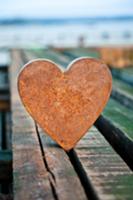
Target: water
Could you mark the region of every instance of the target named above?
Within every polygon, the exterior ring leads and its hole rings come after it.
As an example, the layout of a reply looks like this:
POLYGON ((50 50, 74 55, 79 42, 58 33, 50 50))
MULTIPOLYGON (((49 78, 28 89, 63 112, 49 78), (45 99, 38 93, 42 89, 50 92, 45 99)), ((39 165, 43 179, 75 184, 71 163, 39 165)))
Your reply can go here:
POLYGON ((115 20, 117 21, 111 20, 113 21, 107 21, 90 24, 84 23, 85 24, 77 23, 68 24, 46 25, 3 25, 5 26, 0 25, 0 47, 26 47, 28 48, 53 46, 60 47, 68 47, 72 46, 75 47, 81 44, 81 42, 86 46, 92 46, 115 45, 133 45, 133 20, 127 21, 121 21, 115 20))

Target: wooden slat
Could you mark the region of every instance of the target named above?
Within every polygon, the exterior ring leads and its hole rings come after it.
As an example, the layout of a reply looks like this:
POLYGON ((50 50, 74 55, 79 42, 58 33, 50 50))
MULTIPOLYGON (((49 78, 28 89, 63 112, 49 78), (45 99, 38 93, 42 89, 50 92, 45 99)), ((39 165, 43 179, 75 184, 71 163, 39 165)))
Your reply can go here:
POLYGON ((133 139, 133 113, 132 109, 129 109, 124 106, 113 99, 110 99, 108 103, 103 112, 103 115, 109 120, 117 127, 120 129, 124 132, 131 138, 133 139))
POLYGON ((133 171, 133 141, 125 134, 118 128, 114 126, 111 122, 101 115, 100 115, 98 119, 96 120, 94 124, 95 126, 100 132, 117 153, 121 156, 121 158, 125 161, 132 171, 133 171))
POLYGON ((91 129, 85 136, 78 144, 76 148, 76 150, 77 154, 80 159, 85 170, 92 182, 95 187, 96 190, 102 200, 115 200, 122 199, 120 200, 132 199, 133 193, 133 180, 132 173, 127 166, 122 160, 113 150, 108 144, 101 134, 98 132, 96 128, 92 127, 91 129))
POLYGON ((124 72, 124 69, 118 70, 114 69, 110 70, 112 71, 112 75, 119 80, 120 80, 127 84, 131 86, 133 86, 133 76, 132 73, 133 73, 132 71, 130 75, 124 72))
POLYGON ((61 53, 67 56, 72 59, 73 59, 83 56, 84 57, 86 56, 89 57, 87 56, 92 57, 99 58, 100 56, 99 52, 97 50, 93 50, 85 48, 78 48, 74 49, 61 51, 63 52, 61 53))
POLYGON ((120 81, 120 80, 113 77, 113 84, 114 88, 118 88, 119 89, 125 93, 127 93, 125 95, 133 96, 133 86, 127 84, 122 81, 120 81))
POLYGON ((46 162, 47 162, 47 166, 52 173, 54 177, 52 180, 53 180, 53 184, 55 185, 56 191, 57 194, 59 199, 67 200, 72 199, 72 200, 76 200, 78 199, 83 200, 87 199, 84 192, 80 182, 65 152, 53 141, 39 128, 39 133, 42 144, 44 154, 46 162))
POLYGON ((17 51, 12 51, 12 58, 13 62, 10 68, 11 100, 12 119, 13 123, 12 129, 13 135, 13 160, 14 192, 14 200, 26 200, 43 199, 50 200, 54 199, 52 191, 49 180, 49 175, 44 165, 40 149, 39 143, 36 132, 33 120, 29 116, 25 111, 21 103, 17 93, 16 83, 16 79, 19 68, 22 64, 21 60, 20 55, 17 51))
POLYGON ((127 94, 123 91, 120 89, 116 89, 116 88, 112 90, 111 97, 120 103, 124 106, 126 106, 128 108, 133 110, 133 97, 132 96, 127 94))
POLYGON ((133 109, 133 88, 132 86, 127 84, 120 80, 113 77, 113 86, 114 90, 112 92, 112 98, 116 99, 118 101, 122 104, 129 108, 133 109))

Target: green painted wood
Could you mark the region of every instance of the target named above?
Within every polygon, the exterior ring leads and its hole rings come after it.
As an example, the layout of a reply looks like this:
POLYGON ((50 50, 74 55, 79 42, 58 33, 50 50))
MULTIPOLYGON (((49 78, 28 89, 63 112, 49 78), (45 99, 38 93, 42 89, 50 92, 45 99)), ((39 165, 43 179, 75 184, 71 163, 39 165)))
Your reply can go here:
POLYGON ((65 55, 69 55, 70 56, 71 55, 75 57, 76 58, 77 57, 81 57, 79 56, 83 57, 82 56, 84 57, 87 56, 97 58, 101 57, 100 56, 99 52, 95 50, 91 50, 83 48, 75 48, 77 49, 66 50, 62 51, 65 55))
POLYGON ((57 52, 53 52, 53 51, 49 49, 50 50, 32 50, 32 54, 36 57, 38 56, 40 58, 44 58, 45 55, 45 59, 49 59, 52 60, 57 63, 63 66, 68 64, 68 61, 63 59, 62 58, 61 56, 60 62, 58 58, 59 56, 57 52))
POLYGON ((128 67, 123 69, 122 71, 127 74, 130 75, 132 75, 133 77, 133 65, 132 67, 128 67))
POLYGON ((133 111, 123 106, 116 101, 112 99, 110 99, 108 103, 103 112, 103 115, 107 117, 110 121, 123 131, 126 133, 127 133, 127 135, 133 139, 133 111))
POLYGON ((123 69, 118 69, 120 70, 116 69, 113 69, 112 67, 112 71, 111 69, 113 77, 117 78, 117 79, 122 81, 127 84, 133 86, 133 77, 130 73, 130 75, 125 73, 124 71, 123 73, 123 69))
POLYGON ((113 83, 114 89, 115 87, 120 89, 121 90, 126 94, 133 97, 133 86, 127 84, 123 82, 122 81, 115 78, 113 78, 113 83))
POLYGON ((127 67, 120 69, 112 69, 115 70, 118 74, 120 72, 122 74, 128 75, 132 75, 133 77, 133 66, 131 67, 127 67))

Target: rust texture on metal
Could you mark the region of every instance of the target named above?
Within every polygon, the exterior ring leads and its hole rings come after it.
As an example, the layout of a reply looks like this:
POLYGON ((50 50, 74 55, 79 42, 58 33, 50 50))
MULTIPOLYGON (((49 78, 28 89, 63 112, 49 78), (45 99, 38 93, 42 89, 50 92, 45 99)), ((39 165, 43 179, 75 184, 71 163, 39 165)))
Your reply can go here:
POLYGON ((109 98, 111 92, 112 84, 112 78, 109 70, 107 66, 101 61, 96 59, 90 58, 81 58, 76 60, 69 65, 68 70, 64 72, 54 63, 50 61, 46 60, 34 60, 24 66, 19 75, 18 80, 18 90, 22 101, 26 109, 34 119, 50 137, 52 137, 60 146, 66 150, 69 150, 75 146, 75 145, 93 124, 100 114, 105 106, 109 98))

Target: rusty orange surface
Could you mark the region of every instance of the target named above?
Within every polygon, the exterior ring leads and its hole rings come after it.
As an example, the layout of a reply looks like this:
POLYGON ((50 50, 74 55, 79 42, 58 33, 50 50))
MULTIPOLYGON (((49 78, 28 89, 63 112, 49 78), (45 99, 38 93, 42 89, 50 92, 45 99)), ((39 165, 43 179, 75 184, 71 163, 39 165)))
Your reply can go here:
POLYGON ((101 61, 96 59, 90 58, 81 58, 76 60, 69 65, 68 69, 64 72, 54 63, 50 61, 41 59, 39 60, 34 60, 24 66, 19 75, 18 80, 18 90, 22 101, 26 109, 33 118, 51 138, 57 142, 60 146, 66 150, 69 150, 75 146, 75 145, 93 124, 100 114, 105 106, 109 98, 111 92, 112 84, 112 78, 109 70, 107 66, 101 61))

